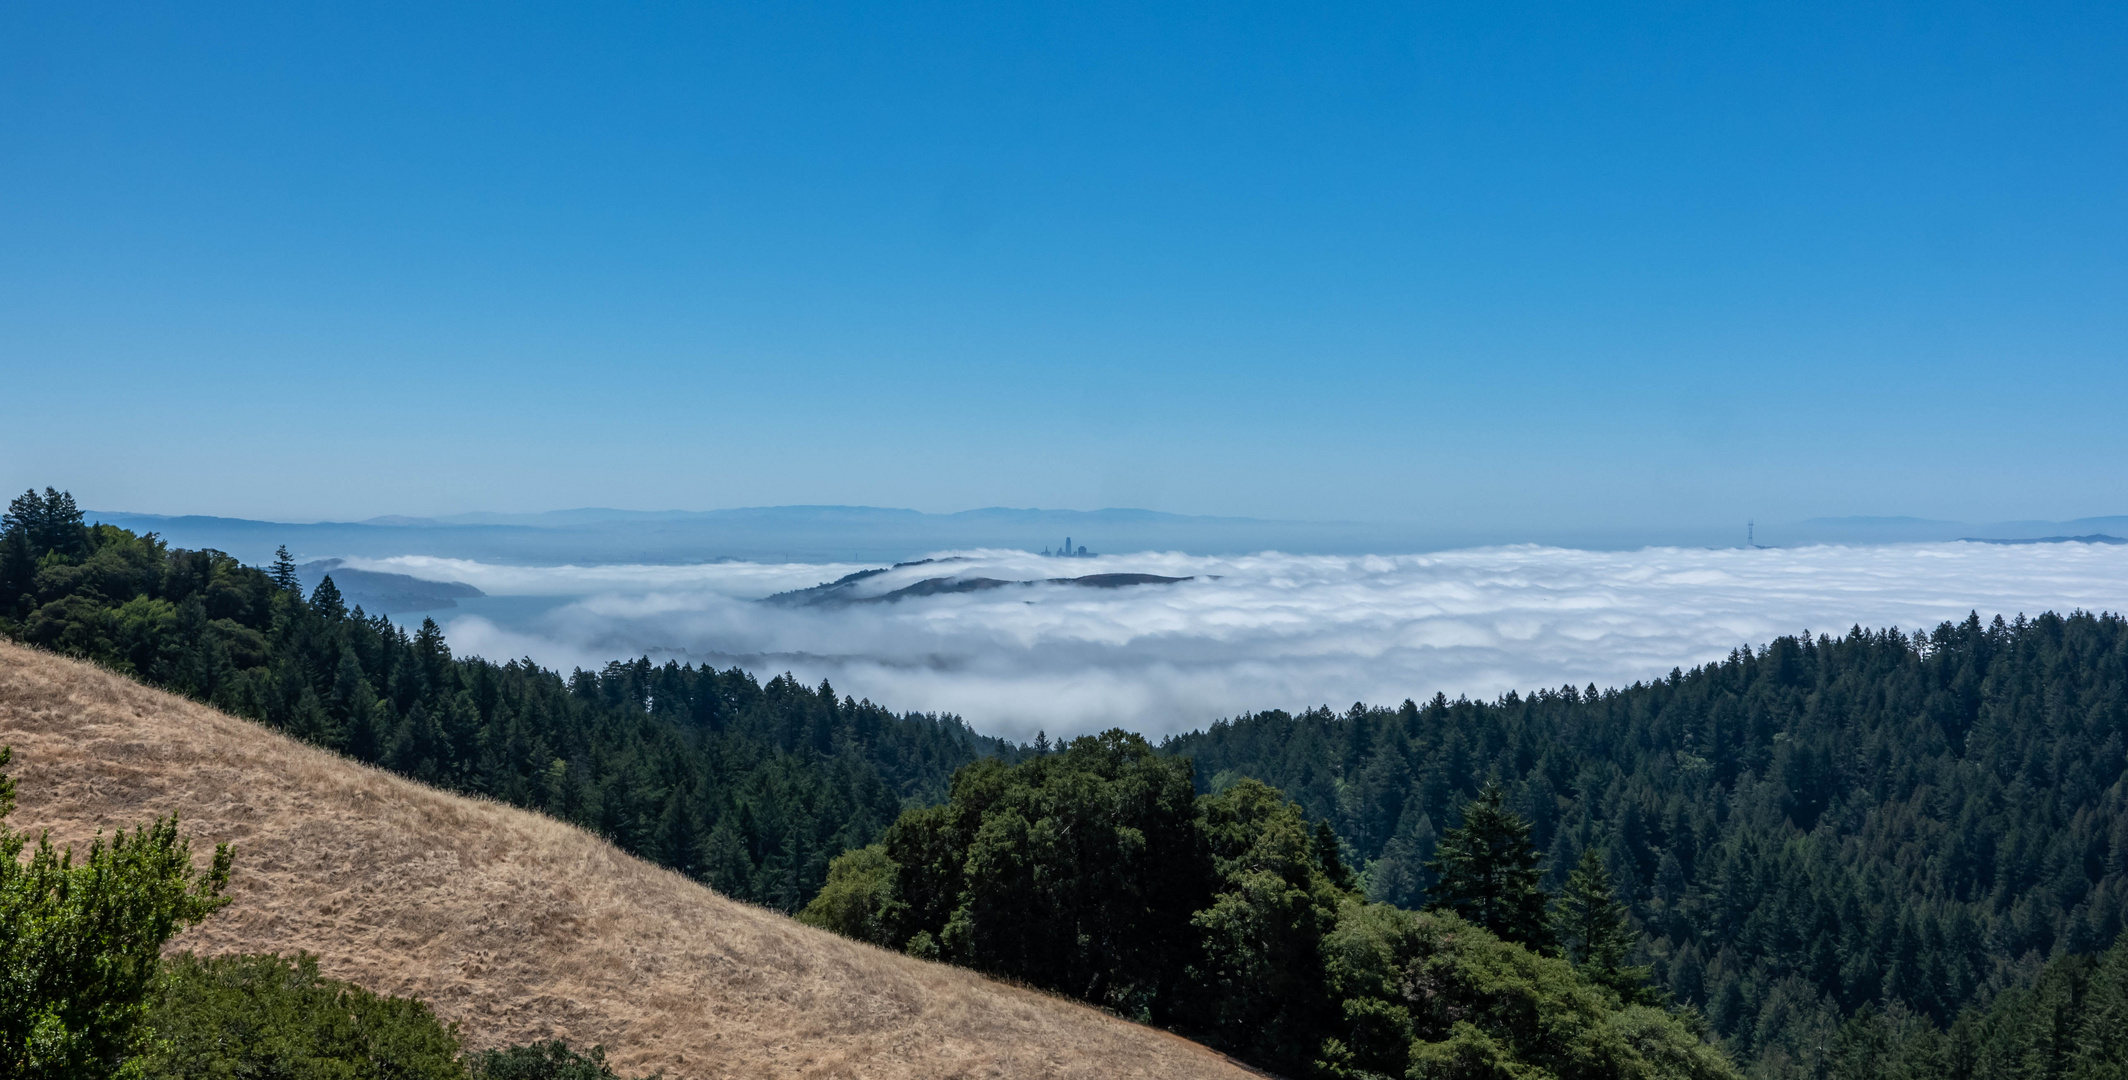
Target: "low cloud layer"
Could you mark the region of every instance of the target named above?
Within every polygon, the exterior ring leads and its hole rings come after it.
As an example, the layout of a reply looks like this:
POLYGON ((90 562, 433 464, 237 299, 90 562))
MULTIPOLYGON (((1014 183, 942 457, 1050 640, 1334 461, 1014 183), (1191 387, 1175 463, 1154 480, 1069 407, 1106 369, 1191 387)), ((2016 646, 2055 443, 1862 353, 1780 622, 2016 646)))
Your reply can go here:
POLYGON ((976 552, 867 579, 874 595, 940 576, 1028 580, 1123 572, 1193 578, 1182 583, 1105 589, 1043 583, 834 608, 760 604, 760 597, 833 579, 862 566, 732 563, 673 566, 519 567, 423 557, 349 561, 354 566, 473 584, 492 596, 445 621, 455 649, 496 658, 525 655, 565 669, 641 654, 833 681, 838 690, 900 709, 956 711, 981 730, 1025 738, 1124 726, 1158 736, 1247 710, 1425 699, 1437 691, 1481 697, 1542 686, 1630 684, 1800 630, 1840 633, 1852 625, 1924 627, 1977 610, 1984 617, 2076 609, 2128 611, 2128 547, 2072 544, 2014 547, 1956 543, 1868 547, 1600 552, 1526 546, 1402 556, 1251 556, 1226 559, 1155 553, 1066 561, 1013 552, 976 552))

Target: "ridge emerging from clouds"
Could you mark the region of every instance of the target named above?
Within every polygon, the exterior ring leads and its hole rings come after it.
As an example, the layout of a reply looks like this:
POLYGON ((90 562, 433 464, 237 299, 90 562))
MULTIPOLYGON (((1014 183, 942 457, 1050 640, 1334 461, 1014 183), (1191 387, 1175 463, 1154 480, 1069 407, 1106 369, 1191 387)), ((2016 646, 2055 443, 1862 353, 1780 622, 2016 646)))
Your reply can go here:
POLYGON ((1851 626, 1921 628, 1977 610, 1984 618, 2076 609, 2128 610, 2128 547, 2079 544, 2008 546, 1949 543, 1761 550, 1653 548, 1623 553, 1522 546, 1392 556, 1136 554, 1067 561, 1002 550, 951 553, 952 562, 902 566, 863 578, 864 594, 892 602, 811 606, 761 603, 759 598, 827 583, 868 566, 729 562, 683 566, 521 567, 425 557, 349 561, 349 565, 475 585, 499 600, 473 603, 445 623, 455 649, 499 658, 526 655, 563 668, 640 655, 793 674, 898 708, 959 712, 980 730, 1023 737, 1077 733, 1117 725, 1159 735, 1246 710, 1424 699, 1437 691, 1483 697, 1543 686, 1626 685, 1805 629, 1838 634, 1851 626), (1185 579, 1138 587, 1085 588, 1051 579, 1115 574, 1185 579), (939 579, 1026 582, 1012 589, 909 589, 939 579))

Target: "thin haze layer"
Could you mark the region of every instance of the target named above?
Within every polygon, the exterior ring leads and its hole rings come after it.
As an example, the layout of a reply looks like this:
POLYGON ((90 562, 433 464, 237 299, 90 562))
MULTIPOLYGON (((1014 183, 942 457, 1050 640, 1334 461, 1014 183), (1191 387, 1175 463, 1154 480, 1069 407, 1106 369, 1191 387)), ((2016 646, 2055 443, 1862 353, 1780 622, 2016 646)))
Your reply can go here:
POLYGON ((1466 694, 1476 697, 1562 684, 1611 686, 1652 678, 1788 632, 1842 632, 1851 626, 1920 628, 1977 611, 1985 618, 2077 609, 2128 611, 2128 547, 2070 543, 2015 547, 1957 543, 1766 550, 1651 549, 1608 553, 1521 545, 1408 556, 1299 556, 1269 553, 1231 559, 1152 553, 1064 561, 1015 552, 972 552, 867 578, 859 597, 875 597, 930 578, 1019 580, 1032 583, 880 601, 802 606, 761 602, 760 597, 829 580, 858 567, 724 563, 685 567, 522 567, 427 559, 363 560, 369 568, 465 581, 512 603, 474 604, 445 623, 455 648, 492 657, 525 656, 565 668, 643 654, 832 681, 839 691, 901 708, 959 712, 980 730, 1022 737, 1122 726, 1158 735, 1247 710, 1466 694), (1117 572, 1190 578, 1178 583, 1095 588, 1047 580, 1117 572))

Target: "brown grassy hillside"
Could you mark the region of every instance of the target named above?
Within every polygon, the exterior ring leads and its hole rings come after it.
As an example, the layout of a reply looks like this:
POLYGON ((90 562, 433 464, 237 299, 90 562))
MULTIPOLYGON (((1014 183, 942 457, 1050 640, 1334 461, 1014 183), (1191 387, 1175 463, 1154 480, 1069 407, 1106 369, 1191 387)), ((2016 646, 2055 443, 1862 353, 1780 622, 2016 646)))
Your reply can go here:
POLYGON ((424 997, 476 1047, 559 1036, 581 1046, 602 1042, 624 1070, 663 1069, 668 1077, 1244 1077, 1250 1073, 1198 1045, 1071 1003, 841 939, 733 900, 631 856, 580 830, 528 812, 448 794, 313 749, 249 723, 86 665, 0 642, 0 743, 13 745, 21 804, 10 824, 75 841, 175 810, 201 853, 226 840, 238 851, 232 905, 172 946, 202 952, 310 950, 328 974, 380 991, 424 997))

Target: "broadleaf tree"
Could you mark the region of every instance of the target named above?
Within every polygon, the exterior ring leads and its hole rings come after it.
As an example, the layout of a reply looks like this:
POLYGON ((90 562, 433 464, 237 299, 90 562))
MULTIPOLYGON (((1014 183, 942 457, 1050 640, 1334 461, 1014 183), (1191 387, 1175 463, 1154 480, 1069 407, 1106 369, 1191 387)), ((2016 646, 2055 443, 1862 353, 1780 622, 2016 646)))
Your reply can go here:
MULTIPOLYGON (((88 1080, 110 1076, 137 1047, 161 948, 172 936, 223 906, 232 858, 229 846, 218 846, 207 870, 194 868, 189 842, 174 816, 94 841, 78 864, 71 848, 57 849, 42 835, 27 862, 20 858, 30 839, 3 821, 14 808, 14 782, 0 771, 0 1075, 16 1080, 88 1080)), ((0 747, 0 770, 11 761, 12 749, 0 747)))

